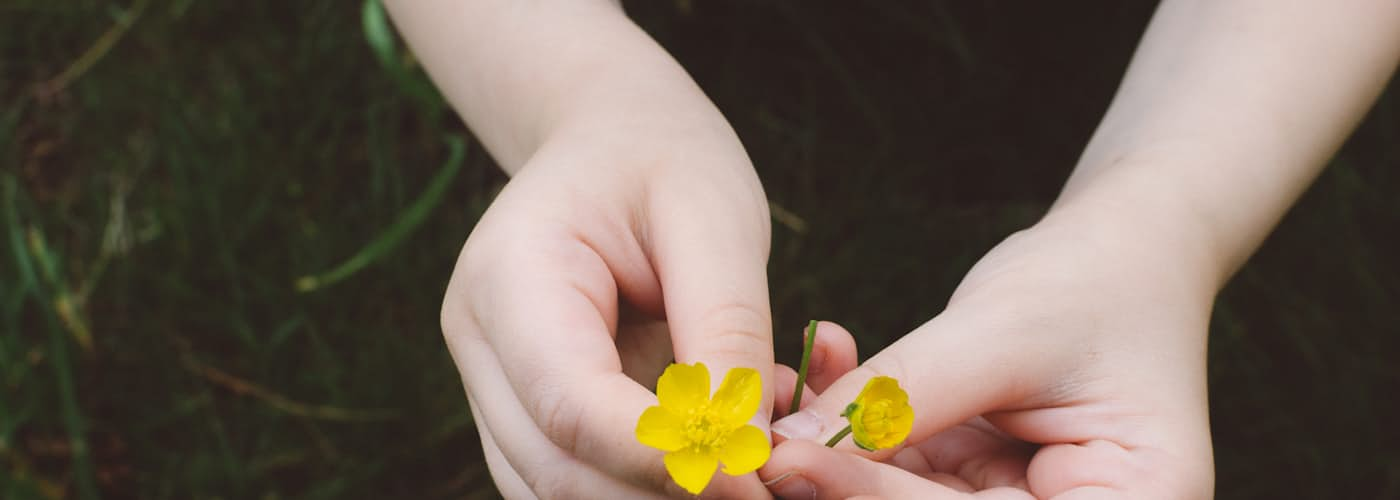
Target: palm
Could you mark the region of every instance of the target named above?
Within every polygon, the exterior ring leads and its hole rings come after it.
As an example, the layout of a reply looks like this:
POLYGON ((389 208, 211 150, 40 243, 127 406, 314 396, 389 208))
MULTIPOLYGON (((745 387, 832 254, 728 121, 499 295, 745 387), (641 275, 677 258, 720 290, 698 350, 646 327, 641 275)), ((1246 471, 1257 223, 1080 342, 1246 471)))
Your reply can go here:
MULTIPOLYGON (((1151 463, 1143 457, 1161 456, 1159 451, 1139 449, 1130 452, 1122 446, 1106 439, 1062 444, 1040 445, 1015 438, 993 425, 986 418, 978 417, 919 442, 910 444, 894 456, 884 460, 884 464, 902 469, 928 481, 959 492, 995 491, 1006 498, 1049 498, 1077 488, 1081 490, 1111 483, 1151 463)), ((1036 419, 1064 408, 1016 412, 1016 418, 1036 419)))
POLYGON ((979 417, 918 442, 909 444, 906 449, 885 461, 887 463, 953 489, 967 492, 1005 486, 1027 489, 1027 469, 1036 447, 1007 435, 979 417))

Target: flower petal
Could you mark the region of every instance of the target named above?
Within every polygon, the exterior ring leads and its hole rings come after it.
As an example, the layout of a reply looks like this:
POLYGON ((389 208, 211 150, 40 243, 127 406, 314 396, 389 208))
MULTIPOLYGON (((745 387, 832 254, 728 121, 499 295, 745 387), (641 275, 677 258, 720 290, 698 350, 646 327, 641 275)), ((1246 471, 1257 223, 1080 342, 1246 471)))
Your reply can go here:
POLYGON ((901 406, 907 404, 908 400, 907 393, 899 387, 898 383, 894 378, 883 376, 878 376, 870 379, 856 400, 866 404, 870 402, 881 400, 889 400, 895 403, 895 406, 901 406))
POLYGON ((692 449, 684 449, 667 453, 664 457, 664 463, 668 472, 674 481, 688 492, 698 495, 709 483, 716 471, 718 464, 718 459, 710 455, 697 453, 692 449))
POLYGON ((639 418, 635 431, 637 440, 645 445, 668 452, 678 450, 687 444, 684 433, 685 422, 682 417, 661 406, 653 406, 646 409, 639 418))
POLYGON ((742 367, 729 370, 715 394, 710 406, 712 414, 719 417, 720 421, 733 428, 737 428, 748 423, 758 411, 762 397, 762 384, 760 375, 755 369, 742 367))
POLYGON ((764 432, 760 429, 752 425, 744 425, 730 434, 726 440, 725 445, 719 451, 719 459, 724 465, 723 471, 730 475, 743 475, 754 471, 766 463, 771 453, 771 446, 764 432))
MULTIPOLYGON (((864 420, 864 415, 865 405, 852 403, 854 404, 848 406, 846 415, 849 421, 852 431, 851 436, 854 443, 859 447, 868 451, 875 451, 877 447, 869 433, 867 431, 864 420)), ((858 397, 858 402, 862 399, 858 397)))
POLYGON ((666 368, 658 381, 657 388, 657 394, 660 405, 679 415, 683 415, 705 403, 710 397, 710 380, 708 370, 703 363, 696 363, 692 365, 682 364, 672 364, 666 368))
POLYGON ((893 447, 898 445, 906 439, 912 430, 914 415, 911 407, 905 404, 890 420, 892 430, 887 437, 890 443, 888 447, 893 447))

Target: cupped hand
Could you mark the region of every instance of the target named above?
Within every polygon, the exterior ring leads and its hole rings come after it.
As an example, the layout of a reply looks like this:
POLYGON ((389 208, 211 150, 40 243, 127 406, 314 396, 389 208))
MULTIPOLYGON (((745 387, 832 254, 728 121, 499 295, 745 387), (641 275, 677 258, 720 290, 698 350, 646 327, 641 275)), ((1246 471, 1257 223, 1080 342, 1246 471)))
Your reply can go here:
MULTIPOLYGON (((568 134, 543 146, 506 186, 472 232, 457 262, 443 305, 442 322, 448 346, 461 373, 491 472, 507 498, 642 498, 683 495, 683 491, 668 478, 660 452, 639 444, 634 434, 637 418, 657 400, 650 390, 668 362, 707 363, 716 388, 729 367, 759 368, 764 380, 764 403, 753 423, 767 431, 771 409, 773 355, 766 278, 770 233, 766 199, 741 145, 726 131, 689 131, 681 137, 659 137, 644 130, 624 141, 614 132, 568 134)), ((733 478, 718 474, 706 495, 752 498, 769 496, 754 474, 733 478)))
POLYGON ((1109 215, 1053 214, 1034 227, 1011 236, 985 256, 967 275, 944 312, 843 376, 804 409, 773 424, 775 437, 782 440, 759 475, 783 498, 846 498, 866 495, 885 498, 1209 498, 1214 487, 1205 380, 1205 337, 1214 287, 1203 274, 1170 259, 1178 243, 1155 240, 1149 228, 1122 226, 1109 215), (832 450, 821 445, 847 424, 840 414, 872 376, 894 376, 909 393, 915 413, 914 427, 904 447, 874 452, 861 451, 847 439, 832 450))

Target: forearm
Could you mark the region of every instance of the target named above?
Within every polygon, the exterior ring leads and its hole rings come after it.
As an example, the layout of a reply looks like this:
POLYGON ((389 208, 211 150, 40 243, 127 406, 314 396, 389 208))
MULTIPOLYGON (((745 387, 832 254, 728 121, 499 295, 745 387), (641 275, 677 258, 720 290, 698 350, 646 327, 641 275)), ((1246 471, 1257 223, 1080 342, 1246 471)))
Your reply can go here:
POLYGON ((560 137, 605 147, 615 142, 618 150, 637 149, 648 143, 648 137, 686 137, 692 140, 738 143, 728 124, 681 67, 623 13, 618 4, 605 0, 540 1, 494 0, 387 0, 394 21, 445 96, 506 171, 513 174, 543 145, 560 137))
POLYGON ((1306 1, 1246 0, 1166 0, 1159 8, 1111 106, 1052 211, 1052 218, 1076 213, 1106 224, 1136 228, 1122 233, 1124 238, 1141 238, 1173 254, 1155 265, 1181 265, 1207 286, 1218 287, 1242 263, 1333 154, 1379 94, 1400 58, 1400 4, 1390 0, 1306 1))

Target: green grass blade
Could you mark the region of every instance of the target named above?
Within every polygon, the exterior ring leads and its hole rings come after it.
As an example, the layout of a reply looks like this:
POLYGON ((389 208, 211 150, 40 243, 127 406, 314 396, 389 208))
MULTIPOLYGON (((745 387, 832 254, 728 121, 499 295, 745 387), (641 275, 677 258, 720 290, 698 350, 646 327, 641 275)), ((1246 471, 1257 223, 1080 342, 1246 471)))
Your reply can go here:
POLYGON ((26 234, 31 258, 37 263, 45 282, 51 289, 52 300, 48 303, 66 331, 70 332, 79 345, 84 351, 91 352, 94 347, 91 332, 82 316, 78 302, 70 291, 63 276, 60 272, 56 258, 49 250, 43 234, 37 226, 30 226, 26 234))
POLYGON ((395 67, 395 45, 393 33, 382 6, 380 0, 365 0, 362 9, 362 26, 364 35, 380 64, 386 68, 395 67))
MULTIPOLYGON (((19 309, 33 288, 33 269, 26 267, 28 263, 27 259, 19 259, 19 253, 23 248, 14 248, 10 251, 15 256, 19 276, 16 285, 13 289, 6 288, 5 307, 3 311, 6 328, 0 331, 7 337, 0 337, 0 369, 0 384, 9 382, 10 367, 22 365, 12 364, 6 344, 13 339, 17 340, 19 309)), ((5 225, 9 230, 9 239, 12 245, 22 245, 22 237, 18 239, 18 224, 14 201, 15 193, 15 182, 12 176, 6 175, 0 180, 5 212, 5 225)), ((13 430, 26 418, 8 405, 7 397, 0 397, 0 450, 7 449, 13 430)))
POLYGON ((11 247, 11 252, 15 257, 18 274, 18 281, 13 289, 6 289, 7 300, 4 312, 7 318, 17 316, 17 311, 25 297, 34 289, 35 274, 27 259, 21 259, 19 255, 23 252, 24 240, 19 224, 15 199, 16 193, 16 182, 13 176, 6 175, 0 180, 5 210, 5 222, 11 247))
POLYGON ((425 80, 410 72, 406 66, 400 62, 393 30, 380 0, 365 0, 362 7, 361 16, 363 35, 381 66, 403 93, 415 99, 428 110, 440 108, 441 100, 436 89, 425 80))
POLYGON ((318 275, 307 275, 296 280, 295 285, 296 289, 302 292, 310 292, 338 282, 356 273, 389 253, 409 234, 420 225, 441 201, 451 183, 462 165, 465 154, 465 145, 463 140, 455 135, 446 137, 449 148, 448 159, 431 181, 423 193, 387 228, 375 239, 337 267, 318 275))
MULTIPOLYGON (((77 399, 64 331, 59 321, 58 311, 48 306, 57 305, 38 299, 49 331, 51 365, 54 369, 64 426, 68 432, 73 464, 73 478, 77 491, 78 497, 86 500, 99 498, 93 479, 93 471, 85 434, 85 426, 77 399)), ((35 275, 34 260, 52 261, 51 255, 31 256, 25 241, 25 236, 21 230, 16 199, 16 181, 8 174, 3 181, 6 221, 11 248, 23 279, 36 286, 40 298, 44 297, 42 286, 35 275)), ((41 250, 45 247, 34 247, 41 250)))

